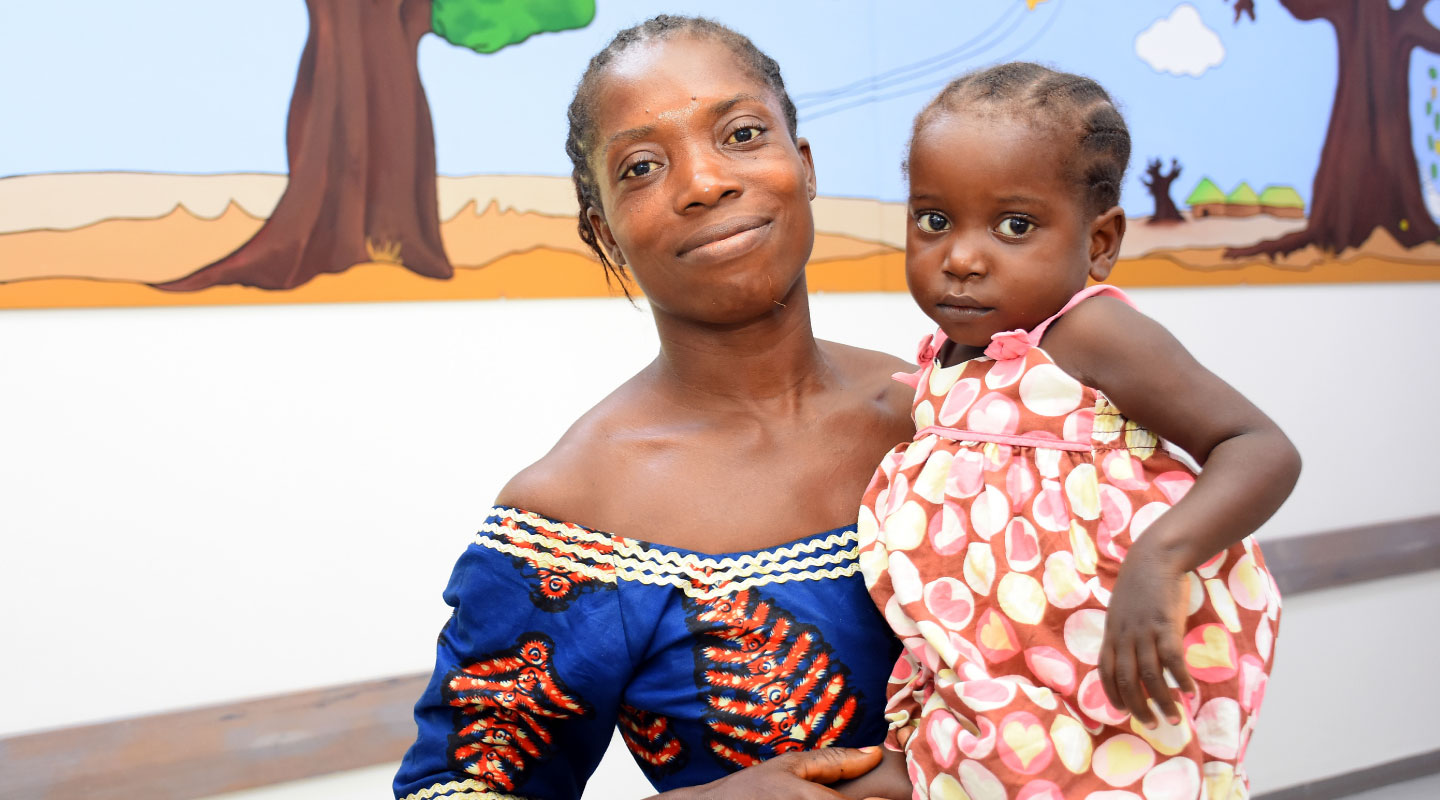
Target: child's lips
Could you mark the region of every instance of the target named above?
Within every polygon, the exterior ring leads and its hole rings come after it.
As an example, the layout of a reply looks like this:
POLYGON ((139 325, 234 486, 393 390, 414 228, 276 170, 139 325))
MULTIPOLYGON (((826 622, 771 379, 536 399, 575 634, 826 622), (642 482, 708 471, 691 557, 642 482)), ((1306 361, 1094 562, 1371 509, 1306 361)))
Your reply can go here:
POLYGON ((978 318, 994 309, 992 309, 967 296, 955 296, 943 298, 937 307, 940 312, 946 316, 958 320, 972 320, 978 318))

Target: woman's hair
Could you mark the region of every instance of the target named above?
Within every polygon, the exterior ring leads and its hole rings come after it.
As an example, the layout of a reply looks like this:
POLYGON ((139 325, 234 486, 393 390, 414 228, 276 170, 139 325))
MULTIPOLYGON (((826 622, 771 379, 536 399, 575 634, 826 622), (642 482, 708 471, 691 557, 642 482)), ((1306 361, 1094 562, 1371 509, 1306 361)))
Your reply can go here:
POLYGON ((598 184, 590 162, 595 142, 594 98, 599 81, 607 66, 621 53, 633 46, 652 41, 662 41, 681 35, 721 43, 734 54, 739 65, 771 90, 781 106, 791 138, 796 139, 797 123, 795 107, 785 88, 778 64, 755 46, 749 38, 721 24, 705 18, 662 14, 617 33, 609 43, 593 57, 578 84, 568 111, 569 129, 565 148, 572 162, 572 178, 579 203, 578 233, 582 241, 595 253, 605 270, 607 283, 614 277, 628 297, 625 268, 612 262, 599 244, 596 233, 587 216, 587 208, 602 209, 598 184))
POLYGON ((1059 72, 1034 63, 1012 62, 970 73, 953 80, 917 115, 912 132, 911 147, 924 128, 942 114, 972 112, 1005 114, 1033 125, 1064 133, 1073 132, 1073 153, 1058 155, 1068 177, 1080 187, 1087 212, 1095 216, 1118 204, 1123 177, 1128 164, 1131 144, 1127 125, 1109 95, 1097 82, 1084 76, 1059 72))

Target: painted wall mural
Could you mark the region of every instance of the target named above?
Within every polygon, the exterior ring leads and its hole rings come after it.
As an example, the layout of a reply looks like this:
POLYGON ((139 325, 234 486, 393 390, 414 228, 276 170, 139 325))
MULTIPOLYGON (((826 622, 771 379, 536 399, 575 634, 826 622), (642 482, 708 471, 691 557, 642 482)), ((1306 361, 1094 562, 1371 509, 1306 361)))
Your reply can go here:
POLYGON ((97 0, 79 0, 67 26, 54 26, 44 10, 14 4, 0 13, 0 30, 34 32, 0 47, 0 78, 7 115, 0 167, 0 308, 241 304, 609 295, 603 275, 575 234, 575 202, 563 148, 566 104, 585 63, 617 29, 659 12, 708 13, 750 35, 780 62, 815 153, 820 186, 809 285, 819 291, 903 291, 904 183, 899 167, 913 114, 950 78, 979 66, 1012 59, 1034 60, 1094 76, 1117 97, 1132 128, 1135 154, 1121 200, 1133 221, 1113 281, 1128 286, 1440 280, 1440 0, 1203 0, 1113 4, 1098 0, 988 0, 905 9, 871 0, 810 0, 732 8, 651 0, 307 0, 261 0, 221 6, 165 0, 123 7, 97 0))

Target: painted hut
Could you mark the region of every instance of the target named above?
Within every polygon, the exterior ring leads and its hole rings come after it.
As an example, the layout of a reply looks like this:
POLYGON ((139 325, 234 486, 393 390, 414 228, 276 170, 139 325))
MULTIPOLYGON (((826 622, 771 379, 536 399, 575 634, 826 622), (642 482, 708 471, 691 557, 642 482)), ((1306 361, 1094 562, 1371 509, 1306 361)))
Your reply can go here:
POLYGON ((1226 197, 1223 191, 1208 177, 1203 177, 1187 198, 1186 203, 1190 209, 1192 219, 1213 216, 1225 216, 1226 197))
POLYGON ((1225 212, 1227 216, 1236 217, 1254 216, 1260 213, 1260 201, 1258 195, 1245 181, 1238 186, 1226 196, 1225 212))
POLYGON ((1292 186, 1271 185, 1266 187, 1259 195, 1258 199, 1262 213, 1284 218, 1303 218, 1305 213, 1303 200, 1299 194, 1292 186))

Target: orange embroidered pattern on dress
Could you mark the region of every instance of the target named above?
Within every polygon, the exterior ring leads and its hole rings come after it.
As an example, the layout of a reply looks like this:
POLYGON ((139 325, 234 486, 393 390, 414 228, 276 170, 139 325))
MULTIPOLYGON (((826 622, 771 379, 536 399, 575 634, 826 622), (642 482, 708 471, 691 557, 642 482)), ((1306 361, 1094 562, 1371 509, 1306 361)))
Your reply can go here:
POLYGON ((593 711, 583 700, 573 695, 557 675, 553 664, 554 642, 541 632, 524 635, 513 649, 490 655, 452 670, 445 678, 443 697, 455 710, 458 731, 450 737, 450 760, 457 770, 479 777, 488 786, 513 791, 533 765, 549 756, 554 741, 550 730, 551 720, 593 716, 593 711))

